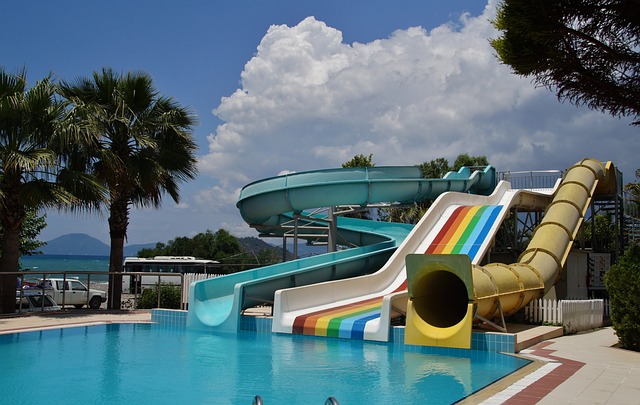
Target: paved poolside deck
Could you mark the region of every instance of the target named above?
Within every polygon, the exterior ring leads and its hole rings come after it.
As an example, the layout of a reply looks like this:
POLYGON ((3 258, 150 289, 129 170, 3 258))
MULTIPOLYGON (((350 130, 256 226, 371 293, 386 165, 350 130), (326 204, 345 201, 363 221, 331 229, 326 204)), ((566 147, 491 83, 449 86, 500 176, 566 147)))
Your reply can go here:
POLYGON ((151 322, 151 310, 125 311, 112 311, 74 310, 63 313, 39 314, 30 314, 12 317, 0 317, 0 334, 66 327, 81 326, 110 323, 132 323, 151 322))
MULTIPOLYGON (((568 336, 558 336, 557 327, 536 327, 512 325, 508 327, 518 334, 518 341, 522 350, 518 354, 537 361, 515 373, 493 384, 476 394, 464 400, 463 404, 603 404, 640 404, 640 353, 623 350, 615 347, 617 340, 614 331, 610 327, 568 336)), ((90 311, 86 310, 57 314, 32 315, 6 318, 0 316, 0 334, 43 329, 110 323, 151 322, 151 311, 90 311)))
MULTIPOLYGON (((535 360, 536 362, 492 385, 464 400, 463 404, 588 404, 604 404, 621 405, 640 404, 640 353, 621 349, 616 347, 618 340, 612 328, 608 327, 581 333, 547 339, 520 351, 519 355, 535 360)), ((535 331, 529 330, 527 334, 532 335, 535 331)))

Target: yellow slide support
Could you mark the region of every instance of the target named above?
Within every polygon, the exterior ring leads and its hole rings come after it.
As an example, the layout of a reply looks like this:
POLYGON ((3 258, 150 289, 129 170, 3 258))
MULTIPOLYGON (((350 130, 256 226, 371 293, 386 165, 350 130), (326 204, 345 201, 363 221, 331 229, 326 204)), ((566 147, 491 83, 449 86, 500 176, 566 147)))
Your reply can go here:
POLYGON ((542 297, 555 283, 561 271, 594 194, 612 189, 615 185, 615 171, 610 161, 605 165, 593 159, 584 159, 568 169, 560 186, 526 249, 515 264, 492 263, 484 266, 473 266, 465 255, 410 255, 406 256, 409 301, 407 310, 405 344, 470 348, 472 323, 474 319, 492 319, 498 315, 505 316, 513 314, 528 304, 532 299, 542 297))

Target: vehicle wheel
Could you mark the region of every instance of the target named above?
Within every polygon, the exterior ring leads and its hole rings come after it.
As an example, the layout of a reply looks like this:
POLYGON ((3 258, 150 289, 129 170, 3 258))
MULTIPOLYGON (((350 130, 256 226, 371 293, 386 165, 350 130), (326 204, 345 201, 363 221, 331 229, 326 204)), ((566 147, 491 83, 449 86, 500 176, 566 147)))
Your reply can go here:
POLYGON ((77 304, 73 306, 76 307, 74 308, 80 309, 84 307, 85 306, 81 304, 77 304))
POLYGON ((92 309, 99 309, 101 305, 101 300, 99 296, 93 296, 89 302, 89 307, 92 309))

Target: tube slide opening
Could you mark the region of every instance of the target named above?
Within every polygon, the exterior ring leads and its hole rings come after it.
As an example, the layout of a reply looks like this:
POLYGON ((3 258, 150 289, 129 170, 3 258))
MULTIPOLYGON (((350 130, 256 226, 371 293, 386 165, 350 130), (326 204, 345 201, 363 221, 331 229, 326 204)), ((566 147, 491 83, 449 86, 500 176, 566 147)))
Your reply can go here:
POLYGON ((473 285, 471 260, 467 254, 410 254, 405 257, 407 276, 409 301, 407 307, 407 314, 405 332, 405 344, 438 346, 445 347, 470 348, 474 306, 473 299, 473 285))
POLYGON ((467 306, 469 302, 468 294, 466 285, 457 275, 446 270, 436 270, 421 278, 418 284, 414 286, 413 293, 414 291, 413 305, 416 312, 424 321, 433 326, 444 328, 450 327, 459 323, 465 316, 467 312, 467 306))

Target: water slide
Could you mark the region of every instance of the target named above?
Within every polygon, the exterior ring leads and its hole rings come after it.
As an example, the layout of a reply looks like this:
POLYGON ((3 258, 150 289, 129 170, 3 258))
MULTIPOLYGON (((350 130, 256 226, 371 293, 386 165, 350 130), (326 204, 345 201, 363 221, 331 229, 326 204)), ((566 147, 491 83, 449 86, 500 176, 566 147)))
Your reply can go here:
MULTIPOLYGON (((409 203, 434 198, 447 191, 470 192, 489 195, 494 189, 496 176, 494 167, 472 172, 468 167, 448 174, 441 179, 423 179, 418 167, 372 167, 333 169, 296 173, 266 179, 246 185, 241 192, 237 205, 245 221, 260 232, 273 234, 282 230, 282 225, 291 220, 291 214, 304 215, 306 210, 315 208, 348 205, 365 207, 370 204, 385 202, 409 203)), ((239 331, 241 310, 272 301, 277 290, 358 276, 374 272, 385 264, 413 227, 408 225, 343 218, 337 218, 337 230, 343 243, 359 247, 241 272, 193 283, 190 287, 189 310, 187 317, 187 326, 192 329, 213 330, 231 332, 239 331)), ((315 239, 314 232, 300 236, 315 239)))
POLYGON ((415 253, 441 254, 463 256, 473 263, 479 263, 488 249, 499 226, 509 214, 512 207, 532 209, 542 209, 550 203, 551 192, 535 192, 520 190, 512 190, 509 182, 500 182, 491 195, 487 196, 453 192, 440 195, 426 214, 419 222, 385 265, 375 273, 354 278, 277 291, 274 299, 273 332, 383 341, 388 341, 391 321, 397 317, 405 315, 408 301, 405 257, 415 253))
POLYGON ((592 198, 596 194, 613 194, 615 190, 615 169, 610 161, 604 164, 592 159, 584 159, 573 166, 567 171, 542 221, 535 231, 526 250, 520 256, 518 262, 510 265, 494 263, 479 267, 462 255, 407 255, 407 267, 409 298, 406 318, 405 343, 410 344, 455 347, 470 347, 470 323, 472 318, 486 320, 515 313, 529 303, 531 299, 542 297, 555 283, 563 267, 592 198))

